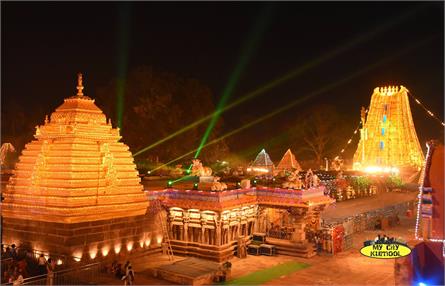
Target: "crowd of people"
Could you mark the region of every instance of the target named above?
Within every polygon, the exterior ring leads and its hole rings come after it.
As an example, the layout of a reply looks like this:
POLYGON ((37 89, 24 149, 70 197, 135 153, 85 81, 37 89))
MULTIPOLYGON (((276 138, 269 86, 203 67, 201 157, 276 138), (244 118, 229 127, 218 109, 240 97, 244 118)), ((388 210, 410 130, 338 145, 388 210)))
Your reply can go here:
POLYGON ((124 285, 133 285, 134 283, 134 271, 130 262, 131 261, 127 261, 123 267, 121 263, 120 262, 119 264, 117 260, 114 260, 111 265, 106 271, 112 274, 118 279, 124 281, 124 285))
POLYGON ((55 261, 50 258, 47 260, 42 253, 36 261, 36 259, 33 252, 17 248, 15 244, 10 245, 5 248, 2 246, 1 260, 2 262, 2 278, 1 283, 16 285, 23 285, 26 278, 42 275, 46 275, 47 279, 47 285, 54 285, 54 274, 56 265, 55 261))
POLYGON ((378 236, 373 240, 368 240, 364 242, 364 246, 367 246, 377 244, 396 244, 407 245, 405 241, 399 237, 400 238, 395 239, 394 237, 389 237, 385 235, 381 236, 379 233, 378 236))

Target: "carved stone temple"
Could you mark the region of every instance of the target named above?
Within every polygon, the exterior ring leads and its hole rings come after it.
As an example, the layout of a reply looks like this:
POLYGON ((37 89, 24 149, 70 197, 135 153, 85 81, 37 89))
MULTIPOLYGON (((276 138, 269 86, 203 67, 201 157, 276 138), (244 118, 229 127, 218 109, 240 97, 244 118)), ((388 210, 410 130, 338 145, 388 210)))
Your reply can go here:
POLYGON ((163 189, 155 185, 147 186, 147 193, 151 200, 160 200, 167 212, 167 229, 174 255, 182 255, 195 256, 221 262, 232 258, 240 245, 249 243, 255 233, 265 235, 267 243, 276 246, 279 254, 284 254, 303 257, 311 257, 315 255, 314 245, 307 240, 306 233, 319 231, 321 227, 320 215, 326 206, 331 204, 334 200, 324 195, 324 187, 314 187, 306 189, 287 189, 274 186, 261 186, 242 188, 229 184, 228 190, 220 191, 212 191, 199 187, 199 190, 193 190, 185 182, 171 188, 163 189))
POLYGON ((83 95, 82 77, 79 73, 77 95, 68 98, 45 120, 43 125, 36 126, 35 139, 26 145, 6 188, 3 192, 4 200, 2 204, 3 228, 3 243, 21 245, 27 245, 31 248, 61 254, 72 257, 76 260, 94 258, 99 255, 106 256, 110 253, 115 255, 133 251, 139 242, 149 236, 149 224, 146 214, 149 203, 145 194, 128 146, 119 141, 121 137, 118 128, 113 128, 110 122, 91 98, 83 95))

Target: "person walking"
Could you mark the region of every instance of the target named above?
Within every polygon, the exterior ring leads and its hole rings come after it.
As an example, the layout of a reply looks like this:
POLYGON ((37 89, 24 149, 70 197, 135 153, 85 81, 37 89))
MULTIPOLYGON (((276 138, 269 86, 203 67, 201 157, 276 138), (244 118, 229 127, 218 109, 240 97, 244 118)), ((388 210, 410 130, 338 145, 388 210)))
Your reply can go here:
POLYGON ((55 261, 54 261, 50 258, 49 257, 47 264, 47 285, 51 286, 54 285, 54 279, 55 273, 54 275, 55 265, 55 261))
POLYGON ((124 285, 133 285, 134 281, 134 272, 131 265, 129 266, 128 266, 125 277, 124 281, 124 285))

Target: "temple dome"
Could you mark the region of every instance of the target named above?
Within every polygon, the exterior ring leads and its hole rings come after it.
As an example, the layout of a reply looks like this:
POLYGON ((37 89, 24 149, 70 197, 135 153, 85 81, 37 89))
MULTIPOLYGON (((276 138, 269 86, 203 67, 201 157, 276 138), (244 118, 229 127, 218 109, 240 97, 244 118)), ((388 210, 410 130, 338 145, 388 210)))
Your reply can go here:
POLYGON ((138 173, 128 146, 119 141, 121 137, 118 128, 114 128, 91 98, 83 95, 82 79, 80 74, 77 95, 69 98, 51 114, 50 119, 46 118, 44 125, 36 126, 35 139, 26 145, 7 187, 3 192, 5 199, 2 205, 2 212, 5 217, 69 223, 133 216, 145 214, 148 204, 138 173))

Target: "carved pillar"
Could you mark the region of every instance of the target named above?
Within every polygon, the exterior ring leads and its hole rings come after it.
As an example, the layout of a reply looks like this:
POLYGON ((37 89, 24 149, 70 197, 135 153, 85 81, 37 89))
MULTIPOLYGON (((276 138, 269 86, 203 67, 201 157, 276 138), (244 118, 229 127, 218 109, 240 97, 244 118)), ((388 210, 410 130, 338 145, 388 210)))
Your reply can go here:
POLYGON ((220 246, 222 244, 221 229, 221 222, 220 218, 218 214, 216 214, 214 219, 215 225, 215 245, 220 246))
POLYGON ((295 228, 294 232, 293 232, 291 237, 291 241, 303 241, 306 239, 305 226, 306 226, 305 219, 307 215, 307 210, 302 208, 293 208, 290 210, 290 214, 293 218, 294 223, 293 224, 293 228, 295 228))
POLYGON ((184 237, 183 241, 188 242, 188 228, 189 218, 188 213, 184 212, 183 213, 183 227, 184 237))
POLYGON ((258 209, 255 217, 254 226, 254 231, 252 232, 256 233, 260 232, 262 233, 266 232, 265 221, 265 209, 262 207, 258 207, 258 209))

